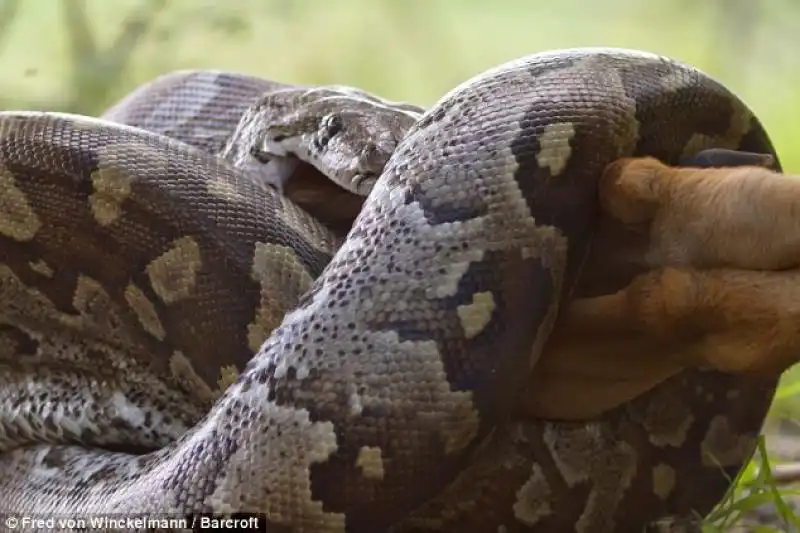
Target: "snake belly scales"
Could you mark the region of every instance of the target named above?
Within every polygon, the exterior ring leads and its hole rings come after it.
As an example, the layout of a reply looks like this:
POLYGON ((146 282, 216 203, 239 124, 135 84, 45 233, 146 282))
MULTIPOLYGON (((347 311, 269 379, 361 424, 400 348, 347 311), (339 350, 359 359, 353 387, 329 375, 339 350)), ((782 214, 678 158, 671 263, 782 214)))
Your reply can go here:
POLYGON ((649 53, 614 49, 572 49, 535 54, 491 69, 454 88, 412 125, 388 162, 343 243, 288 199, 252 181, 216 155, 251 102, 276 85, 243 75, 209 71, 172 74, 135 92, 99 120, 55 113, 4 112, 0 116, 0 450, 0 512, 66 516, 115 513, 263 512, 270 532, 623 532, 704 515, 717 503, 753 450, 777 381, 689 369, 597 419, 583 424, 522 420, 513 410, 588 247, 596 214, 596 182, 604 166, 620 156, 650 154, 670 164, 710 146, 774 154, 772 144, 752 112, 726 88, 691 67, 649 53))

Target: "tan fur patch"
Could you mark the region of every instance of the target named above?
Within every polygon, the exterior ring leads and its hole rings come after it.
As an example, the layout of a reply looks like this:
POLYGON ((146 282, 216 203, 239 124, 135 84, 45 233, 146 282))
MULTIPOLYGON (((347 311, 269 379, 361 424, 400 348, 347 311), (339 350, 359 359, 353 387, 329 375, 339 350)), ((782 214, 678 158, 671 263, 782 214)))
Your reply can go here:
POLYGON ((175 240, 171 249, 166 252, 150 263, 146 270, 151 282, 152 288, 165 304, 170 304, 191 296, 197 282, 196 275, 201 266, 201 258, 199 245, 192 237, 186 236, 175 240))
POLYGON ((480 334, 491 321, 492 314, 496 308, 496 304, 492 293, 487 291, 473 294, 472 303, 463 305, 457 307, 457 313, 466 338, 471 339, 480 334))
POLYGON ((129 284, 126 288, 124 294, 126 301, 137 317, 143 328, 154 337, 159 340, 163 341, 166 337, 166 333, 154 305, 141 290, 133 284, 129 284))
POLYGON ((359 451, 356 461, 356 465, 361 471, 365 478, 378 480, 383 479, 385 473, 381 449, 377 447, 367 446, 362 446, 359 451))
POLYGON ((129 178, 115 166, 108 168, 100 168, 91 173, 91 178, 94 190, 89 199, 90 207, 95 220, 102 226, 108 226, 118 219, 122 213, 121 205, 131 192, 129 178))
POLYGON ((32 240, 41 227, 41 221, 29 203, 25 193, 16 186, 13 174, 4 167, 0 166, 0 206, 0 233, 17 241, 23 242, 32 240))

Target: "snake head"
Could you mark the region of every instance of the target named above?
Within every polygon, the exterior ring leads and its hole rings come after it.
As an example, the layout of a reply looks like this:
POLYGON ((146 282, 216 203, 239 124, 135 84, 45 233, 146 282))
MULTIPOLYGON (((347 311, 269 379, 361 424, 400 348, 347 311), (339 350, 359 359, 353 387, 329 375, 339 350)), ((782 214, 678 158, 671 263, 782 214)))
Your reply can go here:
POLYGON ((408 107, 388 105, 349 94, 333 94, 311 100, 267 125, 256 148, 272 156, 283 156, 292 155, 314 167, 342 188, 360 196, 367 196, 399 143, 420 115, 408 107))

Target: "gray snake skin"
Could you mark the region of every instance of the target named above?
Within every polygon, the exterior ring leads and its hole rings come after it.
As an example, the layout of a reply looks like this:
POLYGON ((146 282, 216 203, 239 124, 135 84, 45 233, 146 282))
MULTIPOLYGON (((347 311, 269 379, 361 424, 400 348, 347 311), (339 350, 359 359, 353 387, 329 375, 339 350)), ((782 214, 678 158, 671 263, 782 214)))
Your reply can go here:
POLYGON ((410 125, 379 176, 344 241, 290 200, 248 178, 241 168, 221 157, 240 119, 264 93, 284 86, 222 72, 188 72, 167 76, 137 90, 99 120, 52 113, 0 113, 0 448, 0 513, 70 516, 115 513, 261 512, 267 515, 267 531, 296 533, 549 532, 603 533, 637 531, 704 515, 717 503, 752 452, 777 381, 688 369, 589 422, 528 420, 516 409, 591 242, 597 209, 596 182, 605 165, 624 155, 653 155, 670 164, 708 147, 775 153, 758 120, 733 93, 693 68, 648 53, 608 49, 575 49, 536 54, 498 66, 461 84, 410 125))

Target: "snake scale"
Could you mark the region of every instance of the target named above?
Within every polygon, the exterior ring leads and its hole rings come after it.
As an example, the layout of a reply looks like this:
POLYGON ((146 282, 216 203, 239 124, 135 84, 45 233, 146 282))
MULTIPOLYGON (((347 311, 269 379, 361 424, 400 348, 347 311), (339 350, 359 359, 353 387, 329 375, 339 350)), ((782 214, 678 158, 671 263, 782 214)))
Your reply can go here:
POLYGON ((211 71, 171 74, 135 91, 100 120, 56 113, 7 112, 0 114, 0 441, 0 512, 68 516, 110 513, 264 512, 269 532, 633 532, 706 514, 719 500, 744 462, 750 459, 776 380, 688 369, 591 422, 528 420, 514 410, 589 247, 597 213, 596 182, 605 165, 622 156, 650 154, 669 164, 705 148, 720 147, 775 154, 770 141, 752 112, 726 88, 690 66, 648 53, 613 49, 572 49, 534 54, 491 69, 459 85, 413 121, 386 164, 344 241, 292 202, 215 154, 231 148, 230 137, 259 95, 286 87, 246 76, 211 71))

